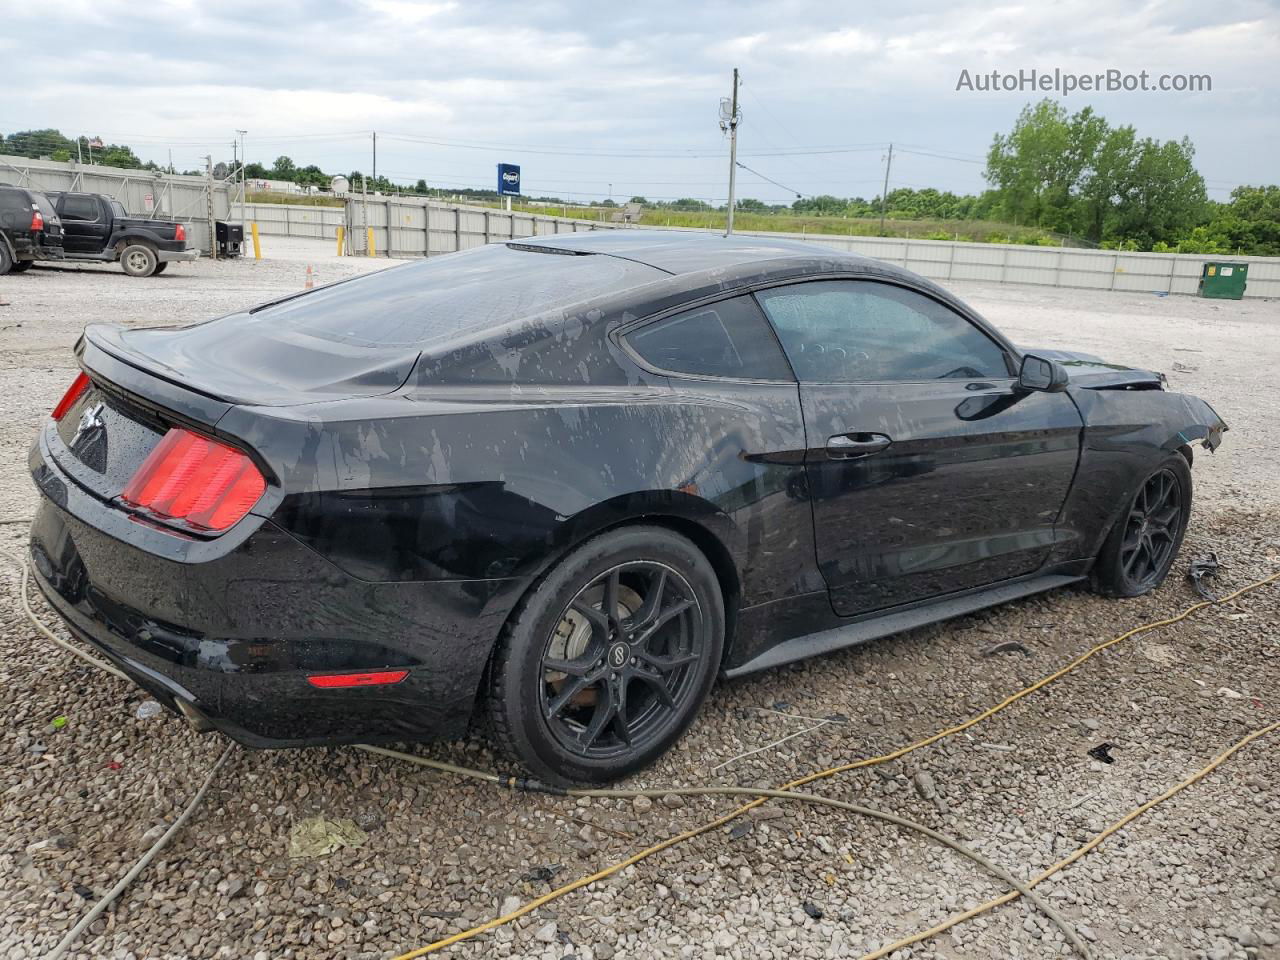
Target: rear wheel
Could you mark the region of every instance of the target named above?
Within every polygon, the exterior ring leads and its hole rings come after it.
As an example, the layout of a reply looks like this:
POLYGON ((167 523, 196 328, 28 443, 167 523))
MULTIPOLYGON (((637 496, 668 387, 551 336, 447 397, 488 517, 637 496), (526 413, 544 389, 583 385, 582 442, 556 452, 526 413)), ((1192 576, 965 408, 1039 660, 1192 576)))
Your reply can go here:
POLYGON ((1106 595, 1130 597, 1145 594, 1162 584, 1178 554, 1189 519, 1192 499, 1192 478, 1186 459, 1179 454, 1172 454, 1148 475, 1109 535, 1099 555, 1093 574, 1093 585, 1097 591, 1106 595))
POLYGON ((8 274, 14 266, 14 262, 8 251, 6 244, 0 239, 0 276, 8 274))
POLYGON ((13 263, 10 269, 14 273, 20 273, 30 269, 34 261, 30 260, 20 260, 13 263))
POLYGON ((120 256, 120 262, 125 273, 134 277, 149 277, 155 273, 159 262, 156 251, 146 244, 134 244, 124 248, 120 256))
POLYGON ((640 769, 665 752, 690 724, 714 680, 724 638, 723 600, 714 569, 690 541, 662 527, 628 527, 601 535, 582 546, 546 575, 516 610, 503 635, 490 672, 489 709, 496 743, 538 779, 557 784, 609 782, 640 769))

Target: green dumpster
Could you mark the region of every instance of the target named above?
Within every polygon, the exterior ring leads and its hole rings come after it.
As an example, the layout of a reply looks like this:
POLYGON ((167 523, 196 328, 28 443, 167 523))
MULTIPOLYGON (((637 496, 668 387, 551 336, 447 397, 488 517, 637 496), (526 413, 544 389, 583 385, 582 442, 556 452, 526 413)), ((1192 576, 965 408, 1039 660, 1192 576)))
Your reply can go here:
POLYGON ((1243 299, 1246 286, 1248 264, 1241 262, 1206 262, 1203 266, 1202 273, 1199 283, 1199 295, 1206 298, 1243 299))

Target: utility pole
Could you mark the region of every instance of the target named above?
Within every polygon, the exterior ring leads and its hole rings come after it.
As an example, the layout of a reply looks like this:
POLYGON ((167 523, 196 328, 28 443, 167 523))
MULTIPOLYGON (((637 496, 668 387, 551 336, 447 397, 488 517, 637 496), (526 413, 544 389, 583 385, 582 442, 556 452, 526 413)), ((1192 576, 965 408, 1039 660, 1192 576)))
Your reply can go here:
POLYGON ((211 155, 206 155, 206 184, 207 212, 209 236, 209 255, 212 260, 217 260, 217 247, 214 204, 213 167, 211 155))
POLYGON ((377 135, 375 130, 372 134, 372 178, 375 182, 375 188, 376 190, 377 176, 377 135))
POLYGON ((893 143, 889 144, 883 188, 881 198, 880 233, 883 237, 885 230, 885 220, 887 204, 887 192, 893 153, 893 143))
POLYGON ((721 130, 729 132, 730 142, 730 161, 727 211, 726 236, 732 234, 735 204, 737 127, 741 118, 738 103, 739 69, 734 67, 732 94, 730 100, 721 99, 721 130))
POLYGON ((240 138, 240 221, 243 229, 245 218, 246 191, 247 183, 246 175, 247 155, 244 140, 247 130, 238 130, 236 131, 240 138))

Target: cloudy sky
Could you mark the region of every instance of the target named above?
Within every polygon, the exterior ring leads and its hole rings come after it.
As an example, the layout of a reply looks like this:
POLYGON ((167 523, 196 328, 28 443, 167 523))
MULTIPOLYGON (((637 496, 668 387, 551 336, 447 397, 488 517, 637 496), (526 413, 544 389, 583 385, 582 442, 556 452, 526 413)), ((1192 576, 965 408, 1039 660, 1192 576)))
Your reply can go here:
POLYGON ((879 192, 886 143, 896 143, 891 185, 982 190, 982 159, 994 132, 1008 130, 1022 105, 1044 94, 956 90, 961 72, 1073 71, 1211 75, 1212 92, 1074 93, 1064 99, 1072 110, 1091 105, 1114 123, 1132 123, 1145 137, 1191 137, 1212 197, 1223 199, 1235 184, 1280 181, 1280 8, 1264 0, 1115 3, 1090 0, 998 4, 928 0, 870 3, 796 2, 528 2, 361 0, 315 3, 215 0, 144 4, 111 0, 0 0, 0 63, 22 64, 0 91, 0 132, 46 126, 132 144, 142 157, 194 169, 205 152, 228 160, 234 129, 247 129, 249 158, 269 163, 280 154, 333 171, 370 168, 370 131, 378 130, 378 172, 412 183, 421 176, 434 186, 491 186, 498 160, 522 164, 525 192, 573 199, 688 196, 724 200, 728 147, 717 126, 717 109, 736 65, 742 72, 741 161, 739 195, 784 203, 799 193, 873 196, 879 192))

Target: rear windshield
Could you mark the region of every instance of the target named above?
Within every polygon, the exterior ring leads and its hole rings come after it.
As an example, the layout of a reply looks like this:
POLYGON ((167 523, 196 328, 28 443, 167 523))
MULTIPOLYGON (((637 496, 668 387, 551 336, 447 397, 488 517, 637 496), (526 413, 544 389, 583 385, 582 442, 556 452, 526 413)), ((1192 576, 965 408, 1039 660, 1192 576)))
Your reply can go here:
POLYGON ((56 212, 55 208, 49 199, 43 193, 33 193, 32 195, 42 215, 46 221, 60 222, 56 212))
POLYGON ((476 331, 622 289, 661 279, 668 274, 649 266, 605 255, 569 255, 536 252, 498 244, 381 271, 255 310, 247 317, 228 318, 228 322, 261 328, 275 337, 302 334, 347 344, 374 347, 416 347, 471 331, 476 331))

